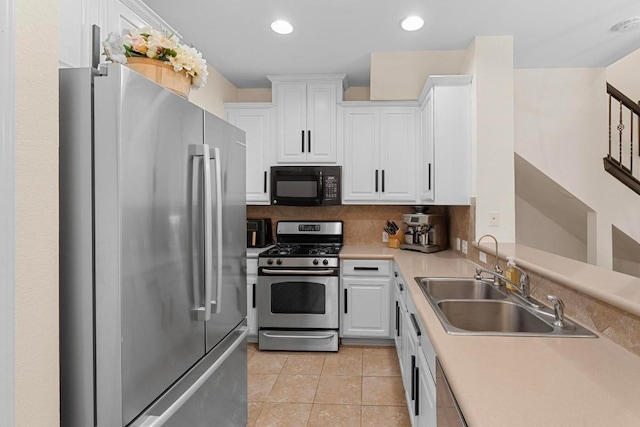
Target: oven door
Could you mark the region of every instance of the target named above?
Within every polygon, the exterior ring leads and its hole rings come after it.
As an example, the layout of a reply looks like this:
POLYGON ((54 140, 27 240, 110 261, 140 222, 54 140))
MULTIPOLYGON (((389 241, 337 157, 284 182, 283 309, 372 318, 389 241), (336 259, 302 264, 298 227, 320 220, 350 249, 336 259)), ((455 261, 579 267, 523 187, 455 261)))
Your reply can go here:
POLYGON ((323 205, 323 177, 322 168, 316 167, 271 167, 271 197, 273 205, 298 206, 318 206, 323 205))
MULTIPOLYGON (((299 329, 337 329, 339 320, 338 308, 339 304, 339 276, 303 275, 263 275, 269 273, 263 273, 258 279, 257 296, 258 304, 258 325, 260 329, 266 328, 299 329)), ((313 273, 323 273, 325 270, 318 270, 313 273)))

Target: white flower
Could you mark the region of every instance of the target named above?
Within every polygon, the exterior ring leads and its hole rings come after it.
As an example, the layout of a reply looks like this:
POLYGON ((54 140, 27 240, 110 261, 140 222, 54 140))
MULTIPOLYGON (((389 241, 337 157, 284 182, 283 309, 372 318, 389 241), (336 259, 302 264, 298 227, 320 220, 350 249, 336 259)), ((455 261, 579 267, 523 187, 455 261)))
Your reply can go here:
POLYGON ((102 44, 104 48, 104 52, 103 53, 107 59, 113 62, 125 64, 127 61, 125 48, 124 48, 122 39, 117 33, 111 32, 105 41, 104 39, 102 44))

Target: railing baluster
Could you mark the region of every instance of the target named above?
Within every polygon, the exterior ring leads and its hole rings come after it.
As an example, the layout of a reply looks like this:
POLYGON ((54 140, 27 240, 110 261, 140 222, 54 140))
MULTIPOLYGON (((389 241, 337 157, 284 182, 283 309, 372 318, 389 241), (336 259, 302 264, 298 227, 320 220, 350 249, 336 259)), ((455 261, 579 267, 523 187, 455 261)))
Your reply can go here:
POLYGON ((612 96, 610 93, 609 98, 609 136, 608 141, 609 145, 609 149, 608 153, 609 157, 611 157, 612 139, 612 96))
POLYGON ((633 120, 633 112, 630 110, 630 171, 632 175, 633 173, 633 120))
POLYGON ((622 165, 622 159, 623 161, 622 154, 622 132, 624 128, 623 124, 622 123, 622 103, 620 100, 619 105, 619 123, 617 129, 618 129, 619 137, 619 159, 618 159, 621 165, 622 165))

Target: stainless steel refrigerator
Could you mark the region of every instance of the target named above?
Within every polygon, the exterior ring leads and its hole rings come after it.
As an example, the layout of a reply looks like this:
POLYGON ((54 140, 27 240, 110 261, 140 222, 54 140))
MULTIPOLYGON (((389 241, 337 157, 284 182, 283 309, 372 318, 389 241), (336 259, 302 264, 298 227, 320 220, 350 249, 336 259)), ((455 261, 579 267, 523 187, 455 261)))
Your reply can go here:
POLYGON ((104 76, 89 69, 60 69, 60 319, 61 425, 68 427, 159 426, 245 426, 247 414, 246 334, 245 157, 245 133, 125 67, 111 64, 104 76))

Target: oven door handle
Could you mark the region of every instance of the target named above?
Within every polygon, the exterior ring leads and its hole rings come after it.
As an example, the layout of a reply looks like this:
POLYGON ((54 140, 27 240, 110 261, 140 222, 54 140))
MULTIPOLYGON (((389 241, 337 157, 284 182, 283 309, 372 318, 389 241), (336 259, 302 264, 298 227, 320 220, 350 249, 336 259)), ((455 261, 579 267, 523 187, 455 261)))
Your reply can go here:
POLYGON ((302 270, 280 269, 268 269, 264 268, 260 271, 263 273, 273 275, 291 274, 302 275, 325 275, 334 274, 335 270, 330 269, 322 270, 302 270))
POLYGON ((333 338, 334 336, 333 334, 321 335, 286 335, 274 334, 267 332, 263 332, 263 335, 272 338, 276 338, 299 339, 324 339, 333 338))

